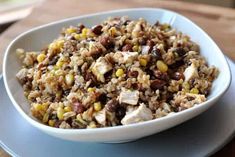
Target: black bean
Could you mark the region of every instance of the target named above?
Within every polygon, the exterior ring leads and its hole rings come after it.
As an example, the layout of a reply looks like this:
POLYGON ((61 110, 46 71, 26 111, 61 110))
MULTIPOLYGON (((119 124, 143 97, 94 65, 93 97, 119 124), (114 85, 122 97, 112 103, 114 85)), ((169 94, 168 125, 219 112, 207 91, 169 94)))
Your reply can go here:
POLYGON ((123 21, 123 25, 128 25, 131 21, 127 19, 128 20, 123 21))
POLYGON ((81 24, 76 27, 78 27, 77 32, 78 34, 82 32, 83 28, 84 28, 86 27, 82 24, 81 24))
POLYGON ((59 58, 59 56, 57 56, 53 57, 49 62, 49 65, 55 65, 59 58))
POLYGON ((113 100, 109 100, 105 106, 105 107, 107 110, 107 111, 111 112, 115 112, 119 105, 118 101, 115 99, 111 99, 113 100))
POLYGON ((186 53, 186 52, 182 47, 178 47, 180 48, 177 48, 174 50, 180 57, 185 55, 186 53))
POLYGON ((131 86, 131 88, 133 88, 135 90, 140 90, 141 88, 141 84, 137 83, 133 83, 131 86))
POLYGON ((153 25, 157 26, 161 25, 160 24, 159 20, 158 22, 157 20, 155 24, 153 25))
POLYGON ((168 65, 171 69, 175 69, 183 65, 184 65, 184 61, 182 60, 178 60, 180 61, 177 61, 174 63, 170 65, 168 65))
POLYGON ((81 104, 83 103, 77 102, 73 104, 73 111, 79 114, 79 113, 83 113, 85 109, 85 107, 81 104))
POLYGON ((85 81, 87 81, 91 80, 92 81, 90 86, 95 86, 98 82, 95 76, 90 72, 86 72, 84 77, 85 81))
POLYGON ((159 49, 155 46, 154 46, 151 53, 152 53, 152 55, 156 60, 160 60, 162 58, 160 49, 159 49))
POLYGON ((175 72, 174 74, 173 72, 172 79, 177 80, 183 79, 184 81, 184 74, 179 72, 175 72))
POLYGON ((150 48, 149 51, 151 52, 152 51, 155 44, 152 40, 148 40, 147 42, 147 46, 151 47, 150 48))
POLYGON ((138 74, 138 71, 128 71, 127 75, 128 75, 129 78, 137 78, 138 74))
POLYGON ((189 95, 186 99, 189 101, 191 101, 195 99, 194 97, 190 96, 189 95))
POLYGON ((63 95, 68 96, 70 92, 70 88, 69 90, 63 90, 63 95))
POLYGON ((122 47, 122 51, 130 51, 131 53, 132 49, 132 44, 127 44, 122 47))
POLYGON ((59 128, 59 127, 62 122, 61 120, 57 120, 54 125, 54 127, 59 128))
POLYGON ((102 93, 98 96, 97 101, 99 101, 103 104, 105 104, 107 101, 107 97, 105 93, 102 93))
POLYGON ((169 102, 173 99, 174 95, 173 93, 169 92, 168 92, 166 96, 166 101, 169 102))
POLYGON ((166 81, 170 80, 169 79, 169 77, 167 73, 166 72, 162 72, 156 69, 153 71, 154 76, 158 79, 166 81))
POLYGON ((120 106, 116 109, 115 115, 116 114, 117 119, 120 120, 124 117, 126 113, 126 109, 124 107, 120 106))
POLYGON ((166 84, 166 82, 162 80, 158 79, 154 79, 156 80, 151 80, 151 84, 150 85, 151 89, 155 90, 160 89, 162 89, 166 84))
POLYGON ((97 26, 92 27, 92 29, 91 29, 93 33, 97 35, 101 35, 102 33, 102 28, 104 28, 100 25, 95 25, 97 26))
POLYGON ((142 45, 146 45, 147 41, 148 38, 144 36, 143 37, 139 39, 139 44, 142 45))
POLYGON ((113 38, 112 38, 108 36, 104 36, 100 38, 100 42, 105 48, 110 49, 108 48, 113 48, 114 46, 114 42, 113 38))

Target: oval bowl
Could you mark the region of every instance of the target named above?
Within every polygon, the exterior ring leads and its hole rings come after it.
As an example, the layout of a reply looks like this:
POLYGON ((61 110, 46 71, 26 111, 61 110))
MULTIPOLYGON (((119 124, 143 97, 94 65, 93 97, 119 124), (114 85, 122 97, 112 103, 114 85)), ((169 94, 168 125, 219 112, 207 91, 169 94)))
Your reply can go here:
POLYGON ((13 104, 17 110, 30 124, 48 134, 63 139, 77 141, 102 142, 124 142, 137 139, 157 133, 182 123, 200 114, 205 111, 210 107, 223 95, 230 85, 231 79, 231 73, 227 62, 222 52, 213 40, 199 27, 191 21, 183 16, 169 10, 152 8, 136 8, 134 9, 128 9, 105 12, 82 16, 55 22, 32 29, 20 35, 11 42, 5 53, 3 67, 3 73, 4 83, 8 94, 13 104), (213 83, 210 95, 208 96, 207 101, 193 107, 189 109, 160 118, 144 122, 122 126, 92 129, 60 129, 47 126, 41 123, 30 114, 30 108, 29 104, 24 96, 22 88, 15 76, 18 71, 21 67, 21 64, 14 51, 18 48, 22 48, 27 51, 32 50, 39 50, 57 37, 61 29, 66 26, 75 25, 78 23, 82 23, 87 26, 91 26, 96 24, 111 16, 128 16, 132 19, 144 18, 153 25, 158 20, 162 23, 168 23, 178 30, 190 36, 192 40, 199 44, 201 53, 201 55, 205 57, 209 65, 214 65, 219 69, 220 73, 217 79, 213 83))

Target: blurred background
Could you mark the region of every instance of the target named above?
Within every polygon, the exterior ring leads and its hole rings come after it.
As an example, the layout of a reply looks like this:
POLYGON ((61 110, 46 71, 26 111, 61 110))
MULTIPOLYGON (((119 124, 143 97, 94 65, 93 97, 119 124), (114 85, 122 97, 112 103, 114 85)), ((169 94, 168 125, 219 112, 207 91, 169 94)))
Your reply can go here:
POLYGON ((235 6, 235 0, 178 0, 180 1, 184 1, 191 2, 200 3, 219 6, 225 7, 229 7, 234 8, 235 6))
MULTIPOLYGON (((21 19, 29 15, 32 10, 33 7, 40 4, 42 1, 46 1, 44 0, 0 0, 0 33, 16 21, 21 19)), ((233 8, 235 7, 235 0, 175 0, 178 1, 184 1, 198 3, 213 5, 224 7, 228 7, 233 8)))

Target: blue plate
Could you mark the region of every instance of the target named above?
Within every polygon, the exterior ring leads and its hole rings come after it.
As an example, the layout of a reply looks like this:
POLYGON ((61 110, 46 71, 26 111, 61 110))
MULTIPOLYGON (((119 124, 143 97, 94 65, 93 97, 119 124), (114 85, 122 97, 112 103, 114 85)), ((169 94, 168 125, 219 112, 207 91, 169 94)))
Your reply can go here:
MULTIPOLYGON (((11 103, 8 97, 2 80, 0 80, 0 129, 0 142, 3 148, 13 156, 34 157, 50 157, 54 156, 59 157, 65 156, 100 157, 106 156, 119 157, 119 156, 126 157, 140 157, 147 156, 151 157, 162 156, 166 157, 168 156, 195 157, 208 156, 219 149, 233 137, 235 130, 235 105, 233 96, 235 95, 235 79, 233 79, 230 88, 222 98, 210 109, 199 116, 178 126, 163 132, 130 143, 114 144, 90 143, 74 142, 62 140, 48 135, 33 127, 19 115, 11 103)), ((229 60, 233 76, 235 76, 235 65, 229 60)))

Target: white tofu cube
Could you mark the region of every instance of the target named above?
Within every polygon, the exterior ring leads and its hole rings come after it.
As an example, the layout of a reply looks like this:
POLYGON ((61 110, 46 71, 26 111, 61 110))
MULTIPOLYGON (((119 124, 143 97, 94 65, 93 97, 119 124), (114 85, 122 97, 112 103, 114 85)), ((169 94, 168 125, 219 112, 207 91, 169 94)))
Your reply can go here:
POLYGON ((121 121, 122 124, 124 125, 136 123, 144 121, 151 120, 153 117, 151 110, 148 108, 147 108, 145 104, 141 103, 139 107, 135 110, 131 112, 127 112, 125 116, 121 121))
POLYGON ((139 91, 135 90, 134 91, 123 89, 119 96, 119 103, 124 103, 132 105, 137 105, 139 98, 139 91))

